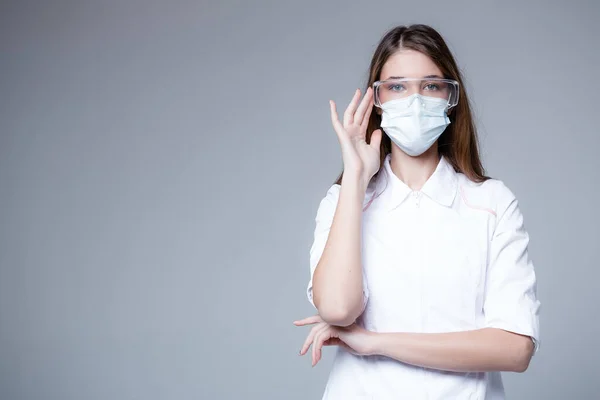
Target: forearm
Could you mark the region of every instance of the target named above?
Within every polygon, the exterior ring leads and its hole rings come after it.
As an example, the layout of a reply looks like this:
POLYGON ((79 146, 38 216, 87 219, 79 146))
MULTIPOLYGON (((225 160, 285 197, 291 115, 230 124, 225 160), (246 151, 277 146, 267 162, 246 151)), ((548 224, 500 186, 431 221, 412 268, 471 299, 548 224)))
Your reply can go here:
POLYGON ((505 371, 522 372, 527 369, 533 350, 533 344, 529 337, 494 328, 485 328, 476 330, 458 332, 438 333, 373 333, 373 354, 380 354, 409 364, 442 370, 463 372, 476 371, 505 371))
POLYGON ((345 175, 342 181, 339 199, 325 248, 314 273, 313 282, 314 302, 323 320, 333 325, 348 326, 362 313, 363 291, 361 241, 362 208, 366 189, 361 180, 350 175, 345 175))

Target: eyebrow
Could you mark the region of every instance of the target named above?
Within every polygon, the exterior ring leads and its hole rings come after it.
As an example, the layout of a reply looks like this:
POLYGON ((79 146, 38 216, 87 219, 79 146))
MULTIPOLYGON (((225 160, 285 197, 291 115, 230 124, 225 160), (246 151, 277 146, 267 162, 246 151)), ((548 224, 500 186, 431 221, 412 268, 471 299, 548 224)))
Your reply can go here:
MULTIPOLYGON (((443 79, 443 77, 436 74, 432 74, 434 75, 427 75, 422 78, 439 78, 443 79)), ((406 78, 402 76, 391 76, 386 79, 401 79, 406 78)))

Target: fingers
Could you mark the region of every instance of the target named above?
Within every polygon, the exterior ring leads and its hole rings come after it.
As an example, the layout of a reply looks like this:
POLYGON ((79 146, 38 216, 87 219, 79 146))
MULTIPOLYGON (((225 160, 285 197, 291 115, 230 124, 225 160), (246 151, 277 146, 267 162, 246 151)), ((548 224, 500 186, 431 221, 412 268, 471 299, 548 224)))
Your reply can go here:
POLYGON ((294 321, 295 326, 302 326, 320 322, 322 322, 322 320, 319 314, 315 314, 317 315, 312 316, 299 320, 294 321))
POLYGON ((339 120, 335 103, 331 99, 330 102, 331 120, 338 136, 341 140, 345 128, 352 124, 358 124, 361 128, 361 132, 364 138, 366 129, 373 107, 373 89, 368 87, 364 97, 360 102, 359 106, 358 101, 360 98, 360 89, 357 89, 352 99, 343 116, 343 125, 339 120))
POLYGON ((318 315, 316 315, 298 321, 294 321, 294 323, 305 321, 315 321, 319 319, 319 323, 312 328, 301 349, 299 354, 304 355, 312 345, 311 358, 312 358, 311 363, 313 367, 319 362, 322 357, 322 347, 325 346, 337 345, 343 347, 349 351, 353 351, 340 337, 340 331, 334 327, 322 321, 318 315))
MULTIPOLYGON (((374 103, 372 92, 373 91, 370 91, 371 95, 370 94, 368 102, 366 105, 366 111, 362 119, 361 126, 361 132, 366 132, 371 114, 374 107, 373 105, 374 103)), ((365 98, 367 97, 366 95, 365 98)))
POLYGON ((323 326, 327 326, 327 324, 323 322, 318 325, 314 326, 309 333, 300 351, 299 355, 304 355, 307 351, 313 341, 315 336, 317 332, 323 328, 323 326))
POLYGON ((355 92, 353 97, 344 114, 343 123, 344 121, 344 126, 348 126, 348 125, 353 123, 354 121, 354 116, 360 96, 361 93, 359 88, 355 92))
POLYGON ((382 137, 382 133, 381 129, 377 129, 372 133, 369 145, 374 148, 374 149, 379 151, 381 143, 382 137))
POLYGON ((372 109, 373 91, 372 87, 368 87, 362 100, 358 105, 358 101, 360 98, 360 89, 357 89, 351 101, 344 114, 344 127, 354 123, 357 123, 362 126, 366 111, 367 113, 368 111, 370 116, 370 110, 372 109))
POLYGON ((335 103, 331 99, 330 101, 330 107, 332 124, 340 142, 341 144, 347 138, 343 137, 345 136, 343 127, 339 120, 335 103))
POLYGON ((373 97, 373 92, 371 87, 369 87, 366 92, 361 102, 354 115, 354 122, 362 126, 364 121, 365 113, 369 111, 369 115, 372 108, 371 104, 373 97))
POLYGON ((316 333, 313 341, 312 350, 312 366, 316 365, 317 362, 321 359, 323 343, 329 339, 333 336, 334 330, 332 326, 327 324, 316 333))

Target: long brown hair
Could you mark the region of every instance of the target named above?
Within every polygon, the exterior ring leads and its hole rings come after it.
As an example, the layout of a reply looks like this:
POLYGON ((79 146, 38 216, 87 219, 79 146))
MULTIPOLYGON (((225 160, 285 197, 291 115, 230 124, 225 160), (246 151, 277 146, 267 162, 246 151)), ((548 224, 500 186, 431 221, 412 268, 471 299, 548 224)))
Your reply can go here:
MULTIPOLYGON (((444 131, 438 140, 438 150, 454 168, 456 172, 461 172, 474 182, 482 182, 490 178, 485 173, 479 154, 479 147, 476 129, 473 119, 468 97, 464 86, 462 76, 453 56, 441 35, 433 27, 423 24, 415 24, 407 26, 397 26, 385 33, 372 56, 367 84, 363 93, 379 79, 384 65, 390 56, 403 49, 411 49, 429 56, 442 72, 444 78, 453 79, 459 82, 459 102, 450 112, 448 116, 451 122, 444 131)), ((390 153, 392 146, 390 138, 382 130, 382 137, 380 149, 380 168, 375 177, 381 172, 385 157, 390 153)), ((372 132, 376 129, 380 129, 381 117, 378 113, 372 112, 367 126, 366 141, 370 144, 372 132)), ((335 183, 341 184, 343 174, 342 170, 335 183)))

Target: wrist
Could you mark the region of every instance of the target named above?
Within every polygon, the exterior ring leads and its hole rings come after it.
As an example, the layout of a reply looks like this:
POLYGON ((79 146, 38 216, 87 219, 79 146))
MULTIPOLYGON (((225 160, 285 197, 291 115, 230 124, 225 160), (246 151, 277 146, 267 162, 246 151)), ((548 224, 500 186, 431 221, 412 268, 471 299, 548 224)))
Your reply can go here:
POLYGON ((350 187, 364 193, 362 194, 366 193, 367 185, 368 187, 369 180, 365 179, 363 175, 357 172, 352 172, 348 171, 348 172, 344 171, 341 182, 342 186, 350 187))
POLYGON ((383 345, 384 337, 385 333, 369 331, 368 348, 367 355, 384 355, 383 353, 384 343, 383 345))
POLYGON ((374 334, 370 342, 370 352, 374 355, 379 355, 389 357, 391 357, 390 349, 394 346, 399 346, 398 341, 402 336, 402 334, 398 332, 391 333, 389 332, 373 332, 374 334), (392 338, 394 340, 392 343, 392 338))

